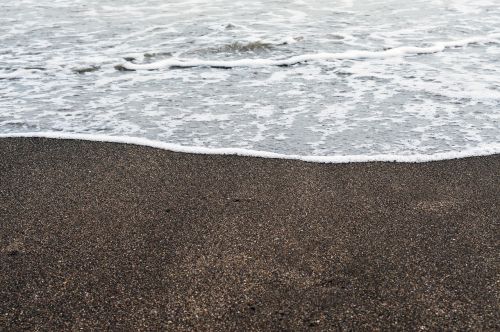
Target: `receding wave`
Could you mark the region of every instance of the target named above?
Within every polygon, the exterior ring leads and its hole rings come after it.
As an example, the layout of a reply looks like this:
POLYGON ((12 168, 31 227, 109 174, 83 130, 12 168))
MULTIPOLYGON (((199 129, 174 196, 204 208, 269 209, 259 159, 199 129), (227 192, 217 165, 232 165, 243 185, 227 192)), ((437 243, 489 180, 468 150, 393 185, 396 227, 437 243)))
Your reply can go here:
POLYGON ((0 134, 0 138, 28 138, 32 137, 41 138, 67 139, 93 141, 98 142, 120 143, 151 147, 175 152, 210 155, 231 155, 277 159, 282 159, 297 160, 316 163, 342 163, 365 162, 393 162, 416 163, 445 160, 492 155, 500 153, 500 143, 493 143, 485 144, 472 148, 468 148, 461 151, 455 151, 443 152, 432 154, 421 154, 403 155, 389 154, 367 155, 336 155, 332 156, 296 155, 288 155, 271 152, 237 148, 214 148, 190 146, 186 146, 158 141, 137 137, 83 134, 64 133, 56 132, 33 132, 31 133, 22 133, 0 134))
POLYGON ((284 59, 250 59, 228 60, 216 60, 186 59, 172 58, 150 63, 140 64, 128 62, 122 64, 118 64, 115 68, 121 68, 125 70, 155 70, 165 68, 180 68, 203 67, 221 68, 252 67, 287 66, 315 61, 344 60, 375 59, 382 59, 386 58, 412 56, 426 54, 430 54, 442 52, 448 49, 463 47, 473 44, 481 44, 495 42, 500 42, 500 33, 483 36, 477 36, 458 40, 435 43, 429 46, 420 47, 414 46, 405 46, 388 49, 381 51, 352 50, 339 53, 321 53, 307 54, 295 56, 284 59))

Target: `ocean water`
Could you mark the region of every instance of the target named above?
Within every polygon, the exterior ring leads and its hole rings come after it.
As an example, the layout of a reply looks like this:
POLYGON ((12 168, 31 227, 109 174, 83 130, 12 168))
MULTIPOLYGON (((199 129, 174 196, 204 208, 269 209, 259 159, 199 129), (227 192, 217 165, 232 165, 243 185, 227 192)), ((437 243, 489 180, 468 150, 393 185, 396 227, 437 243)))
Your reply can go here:
POLYGON ((254 1, 224 0, 17 0, 0 2, 0 136, 37 135, 89 138, 121 137, 118 141, 151 142, 166 147, 192 146, 189 151, 241 152, 264 151, 270 156, 308 156, 309 160, 338 160, 347 156, 363 156, 359 160, 389 156, 396 160, 421 156, 426 160, 436 156, 459 156, 472 150, 474 154, 500 153, 500 5, 497 0, 296 0, 254 1))

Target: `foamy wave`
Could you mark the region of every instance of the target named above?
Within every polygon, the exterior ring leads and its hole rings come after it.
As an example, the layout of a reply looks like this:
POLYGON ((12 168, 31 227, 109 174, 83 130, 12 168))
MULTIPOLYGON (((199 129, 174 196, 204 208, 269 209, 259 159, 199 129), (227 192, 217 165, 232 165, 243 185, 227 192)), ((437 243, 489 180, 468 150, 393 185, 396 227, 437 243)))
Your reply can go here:
POLYGON ((182 59, 168 59, 152 63, 144 64, 137 64, 128 62, 117 65, 116 67, 131 70, 152 70, 166 68, 180 68, 201 67, 224 68, 247 67, 290 66, 296 64, 312 61, 345 60, 370 59, 382 59, 386 58, 438 53, 450 48, 463 47, 472 44, 496 42, 500 42, 500 33, 484 36, 478 36, 452 41, 434 43, 433 45, 425 47, 406 46, 394 48, 382 51, 353 50, 340 53, 326 53, 306 54, 292 57, 285 59, 258 59, 222 60, 182 59))
POLYGON ((500 143, 483 144, 480 146, 459 151, 453 151, 430 154, 399 155, 391 154, 367 155, 312 156, 288 155, 264 151, 260 151, 236 148, 214 148, 187 146, 151 140, 145 138, 121 136, 78 134, 51 132, 33 132, 31 133, 22 133, 0 134, 0 138, 28 138, 32 137, 43 138, 64 139, 81 140, 101 142, 120 143, 136 145, 162 149, 175 152, 210 155, 233 155, 251 157, 298 160, 307 162, 322 163, 341 163, 364 162, 395 162, 416 163, 445 160, 500 154, 500 143))
POLYGON ((41 70, 36 69, 19 69, 12 72, 6 72, 0 73, 0 79, 14 79, 29 78, 37 76, 35 75, 41 70))

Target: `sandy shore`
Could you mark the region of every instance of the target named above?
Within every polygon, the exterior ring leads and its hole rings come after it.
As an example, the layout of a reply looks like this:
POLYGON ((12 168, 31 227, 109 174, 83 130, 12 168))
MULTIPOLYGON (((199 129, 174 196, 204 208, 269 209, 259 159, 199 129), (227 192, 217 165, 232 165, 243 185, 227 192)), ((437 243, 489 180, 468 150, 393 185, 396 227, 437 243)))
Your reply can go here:
POLYGON ((232 330, 375 329, 433 330, 437 328, 499 330, 499 285, 500 155, 420 164, 376 163, 322 165, 294 161, 182 154, 131 145, 45 139, 0 139, 0 330, 36 329, 49 330, 97 329, 130 330, 232 330))

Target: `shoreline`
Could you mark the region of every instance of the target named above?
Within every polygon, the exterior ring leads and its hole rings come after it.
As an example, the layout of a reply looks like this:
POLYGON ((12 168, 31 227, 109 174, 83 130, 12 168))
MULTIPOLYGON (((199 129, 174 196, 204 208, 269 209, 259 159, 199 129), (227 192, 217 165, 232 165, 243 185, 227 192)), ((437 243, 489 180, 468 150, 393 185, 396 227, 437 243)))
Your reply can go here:
POLYGON ((212 148, 180 145, 175 143, 169 143, 138 137, 120 136, 93 134, 81 134, 58 132, 30 132, 26 133, 18 133, 0 134, 0 139, 17 138, 38 138, 72 140, 79 140, 102 143, 111 143, 126 144, 154 148, 172 152, 177 152, 200 155, 210 155, 233 156, 291 160, 322 164, 360 163, 371 162, 388 162, 411 163, 419 163, 467 158, 472 157, 482 157, 500 154, 500 143, 484 144, 481 146, 459 151, 440 152, 432 154, 422 154, 400 155, 388 154, 366 155, 339 155, 327 156, 305 155, 289 155, 266 151, 253 150, 241 148, 212 148))
POLYGON ((43 138, 0 138, 0 282, 0 329, 32 329, 65 330, 73 329, 222 330, 385 329, 433 330, 438 329, 495 330, 499 329, 498 297, 498 234, 500 185, 500 155, 416 163, 378 162, 334 164, 309 163, 295 160, 181 153, 137 145, 43 138))

